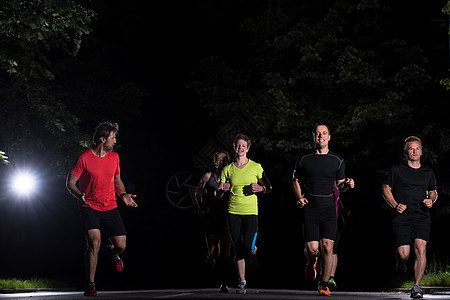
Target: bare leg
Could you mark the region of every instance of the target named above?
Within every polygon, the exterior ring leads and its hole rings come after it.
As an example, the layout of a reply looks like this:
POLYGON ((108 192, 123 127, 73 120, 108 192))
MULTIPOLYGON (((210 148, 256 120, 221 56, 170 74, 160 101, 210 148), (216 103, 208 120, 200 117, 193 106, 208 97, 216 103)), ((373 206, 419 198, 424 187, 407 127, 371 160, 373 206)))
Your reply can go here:
POLYGON ((323 264, 323 268, 322 281, 324 282, 328 282, 331 275, 331 272, 333 264, 333 249, 334 241, 329 239, 322 239, 322 252, 323 260, 322 258, 323 264))
POLYGON ((314 264, 314 263, 316 259, 319 255, 319 242, 317 241, 310 241, 312 242, 307 242, 304 250, 307 261, 307 265, 314 264))
POLYGON ((113 258, 116 254, 120 254, 125 250, 126 246, 126 235, 121 235, 119 236, 112 236, 109 238, 112 245, 110 253, 113 258))
POLYGON ((415 285, 419 285, 422 278, 423 277, 426 266, 427 259, 426 256, 426 248, 427 242, 421 239, 415 239, 414 243, 415 257, 414 271, 415 277, 415 285))
POLYGON ((96 269, 98 258, 98 253, 100 248, 101 240, 101 234, 99 229, 89 229, 86 235, 87 245, 87 249, 85 255, 85 261, 86 275, 89 282, 95 282, 95 277, 96 269))
POLYGON ((239 277, 240 281, 244 281, 245 279, 245 259, 243 258, 239 259, 236 259, 236 263, 239 277))
POLYGON ((337 254, 333 254, 333 263, 330 276, 333 277, 335 276, 335 274, 337 267, 338 262, 338 258, 337 254))

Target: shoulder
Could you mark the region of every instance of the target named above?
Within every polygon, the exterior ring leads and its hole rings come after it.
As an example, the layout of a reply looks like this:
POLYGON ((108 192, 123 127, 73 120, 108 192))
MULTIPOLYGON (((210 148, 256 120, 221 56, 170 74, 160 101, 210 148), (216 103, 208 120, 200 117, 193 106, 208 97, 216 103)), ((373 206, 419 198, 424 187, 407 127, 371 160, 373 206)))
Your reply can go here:
POLYGON ((233 163, 231 163, 229 164, 222 169, 222 173, 226 173, 229 172, 230 168, 231 169, 233 163))
POLYGON ((92 153, 91 149, 88 149, 86 150, 79 155, 80 159, 82 156, 83 158, 91 155, 92 153))
POLYGON ((395 171, 402 170, 407 170, 409 168, 406 162, 407 161, 401 161, 403 162, 393 165, 391 169, 395 171))
POLYGON ((211 176, 212 172, 207 172, 203 174, 202 181, 206 182, 209 181, 209 180, 211 176))
POLYGON ((328 154, 328 156, 334 159, 336 159, 340 162, 344 161, 344 159, 342 157, 335 153, 330 151, 328 154))
POLYGON ((119 159, 117 158, 119 158, 119 154, 117 152, 111 151, 109 153, 108 151, 108 155, 111 157, 119 159))
POLYGON ((304 153, 303 153, 298 156, 297 161, 297 162, 301 164, 303 161, 314 157, 314 153, 311 152, 313 151, 309 151, 304 153))
POLYGON ((250 159, 249 158, 249 162, 248 163, 253 166, 257 167, 261 167, 261 164, 254 161, 250 159))
POLYGON ((91 151, 91 149, 89 149, 83 152, 79 155, 77 160, 79 161, 82 160, 80 161, 85 161, 89 159, 93 155, 91 151))
POLYGON ((422 165, 421 168, 422 172, 427 173, 434 174, 434 173, 432 169, 426 165, 422 165))

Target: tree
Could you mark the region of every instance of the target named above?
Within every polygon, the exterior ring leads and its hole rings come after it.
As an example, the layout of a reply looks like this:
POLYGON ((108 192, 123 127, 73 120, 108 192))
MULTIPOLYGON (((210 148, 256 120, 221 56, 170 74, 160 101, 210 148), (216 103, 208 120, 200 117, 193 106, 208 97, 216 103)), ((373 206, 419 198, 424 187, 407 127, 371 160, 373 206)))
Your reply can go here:
MULTIPOLYGON (((72 131, 78 138, 78 142, 85 140, 84 136, 78 133, 78 118, 69 112, 64 102, 55 92, 55 74, 53 56, 76 55, 80 48, 83 35, 88 34, 92 31, 88 26, 95 14, 92 10, 82 7, 73 1, 44 1, 36 0, 26 1, 11 0, 2 2, 0 10, 0 69, 4 71, 0 74, 2 105, 0 109, 0 115, 3 121, 2 130, 0 134, 3 145, 13 159, 20 156, 45 150, 49 150, 49 145, 65 148, 75 147, 69 143, 67 132, 72 131)), ((56 157, 55 164, 61 164, 61 162, 56 157)))
MULTIPOLYGON (((123 120, 137 115, 140 102, 143 96, 142 87, 125 77, 116 75, 111 71, 112 66, 106 58, 117 46, 111 45, 108 50, 101 46, 101 33, 93 36, 93 26, 98 26, 103 20, 93 21, 99 16, 93 10, 77 3, 81 1, 33 0, 28 1, 10 0, 0 5, 0 71, 0 94, 2 101, 0 116, 3 122, 0 134, 1 146, 9 155, 12 162, 27 158, 42 161, 53 174, 65 174, 76 156, 84 148, 90 146, 90 138, 85 132, 91 133, 94 126, 103 120, 111 118, 123 120), (86 122, 82 129, 79 125, 86 122)), ((102 14, 107 10, 104 4, 102 14)), ((101 7, 99 1, 94 4, 101 7)), ((88 1, 86 5, 94 5, 88 1)))
MULTIPOLYGON (((403 23, 411 24, 405 17, 413 14, 393 2, 363 1, 270 1, 262 13, 255 17, 248 18, 240 28, 251 40, 247 46, 249 55, 238 60, 232 57, 206 57, 194 73, 196 79, 190 85, 196 92, 215 118, 228 118, 226 112, 233 114, 259 91, 267 91, 279 107, 278 117, 273 122, 272 130, 254 146, 266 150, 271 161, 288 166, 300 152, 311 147, 310 127, 318 120, 325 120, 331 124, 335 135, 333 142, 341 153, 360 170, 376 170, 377 176, 383 176, 389 166, 401 156, 397 154, 403 138, 412 134, 420 135, 431 147, 427 149, 428 159, 433 163, 444 162, 450 149, 449 131, 442 127, 448 105, 439 92, 439 72, 432 68, 442 62, 432 57, 433 50, 442 52, 442 45, 437 44, 435 49, 429 49, 426 40, 410 35, 403 23), (439 137, 435 137, 436 128, 440 128, 439 137), (431 113, 434 118, 423 118, 431 113)), ((412 12, 417 8, 409 6, 412 12)))

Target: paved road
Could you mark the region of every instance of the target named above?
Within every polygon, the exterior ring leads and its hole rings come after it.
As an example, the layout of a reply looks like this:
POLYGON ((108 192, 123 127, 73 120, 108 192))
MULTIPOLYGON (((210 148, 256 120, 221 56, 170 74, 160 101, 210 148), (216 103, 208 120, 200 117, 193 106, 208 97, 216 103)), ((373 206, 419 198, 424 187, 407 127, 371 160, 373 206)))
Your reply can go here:
MULTIPOLYGON (((100 291, 98 298, 107 299, 244 299, 248 300, 259 299, 293 300, 302 299, 323 299, 323 297, 319 297, 318 293, 314 291, 294 290, 283 290, 253 289, 249 290, 247 295, 241 295, 235 294, 232 288, 229 294, 219 294, 216 289, 174 289, 172 290, 148 290, 126 291, 100 291)), ((378 293, 372 292, 350 292, 341 291, 333 293, 331 299, 336 300, 346 300, 350 299, 354 300, 367 299, 387 299, 391 300, 400 299, 410 299, 409 293, 389 292, 378 293)), ((82 296, 82 292, 36 292, 28 293, 0 294, 0 300, 7 299, 29 299, 31 298, 55 300, 64 299, 89 299, 82 296)), ((433 294, 425 294, 423 299, 450 299, 450 292, 437 292, 433 294)))

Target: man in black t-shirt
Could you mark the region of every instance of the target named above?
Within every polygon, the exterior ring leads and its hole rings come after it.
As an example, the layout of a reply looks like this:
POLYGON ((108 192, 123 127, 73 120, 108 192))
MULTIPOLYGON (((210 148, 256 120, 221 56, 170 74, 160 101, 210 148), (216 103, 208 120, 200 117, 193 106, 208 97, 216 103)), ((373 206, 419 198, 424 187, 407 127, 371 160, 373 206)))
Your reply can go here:
POLYGON ((314 151, 302 156, 297 160, 294 171, 292 183, 298 207, 303 208, 304 220, 303 228, 305 241, 305 255, 307 259, 307 265, 305 271, 305 276, 307 280, 314 280, 317 275, 316 266, 318 257, 321 251, 322 257, 322 278, 319 290, 320 294, 329 295, 328 281, 330 277, 333 261, 333 248, 337 227, 337 211, 333 188, 336 183, 341 192, 354 187, 354 181, 350 178, 345 179, 345 165, 342 158, 329 150, 328 145, 330 138, 329 126, 320 122, 314 126, 312 131, 315 144, 314 151), (319 246, 321 243, 321 248, 319 253, 319 246))
POLYGON ((426 246, 429 241, 430 225, 430 210, 437 198, 437 193, 435 177, 433 171, 428 167, 421 164, 422 146, 421 140, 418 137, 412 136, 405 139, 404 146, 404 151, 406 158, 406 162, 401 163, 392 167, 382 187, 382 192, 385 199, 392 208, 396 211, 396 215, 393 219, 392 224, 395 240, 395 245, 397 249, 397 272, 406 273, 406 262, 409 257, 410 251, 410 245, 413 244, 415 255, 414 273, 415 277, 415 282, 411 292, 411 298, 422 298, 423 294, 419 285, 424 273, 426 265, 426 246))

